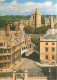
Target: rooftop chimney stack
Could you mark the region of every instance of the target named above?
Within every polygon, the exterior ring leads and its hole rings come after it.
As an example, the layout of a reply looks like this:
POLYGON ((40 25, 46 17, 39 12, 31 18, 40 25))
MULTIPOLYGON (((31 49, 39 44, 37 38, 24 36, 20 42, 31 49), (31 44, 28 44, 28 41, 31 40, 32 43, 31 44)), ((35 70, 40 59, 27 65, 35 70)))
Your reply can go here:
POLYGON ((7 25, 6 30, 6 36, 10 36, 10 29, 9 25, 7 25))
POLYGON ((18 27, 17 25, 15 29, 16 33, 16 36, 18 36, 18 27))

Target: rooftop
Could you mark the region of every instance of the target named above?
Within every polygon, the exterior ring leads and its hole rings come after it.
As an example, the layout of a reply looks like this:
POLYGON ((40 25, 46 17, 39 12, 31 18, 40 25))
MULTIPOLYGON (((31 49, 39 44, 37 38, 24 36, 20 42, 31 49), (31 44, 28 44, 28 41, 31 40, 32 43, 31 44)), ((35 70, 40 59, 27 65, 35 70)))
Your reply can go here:
POLYGON ((51 34, 44 37, 46 39, 57 39, 57 34, 51 35, 53 34, 51 34))

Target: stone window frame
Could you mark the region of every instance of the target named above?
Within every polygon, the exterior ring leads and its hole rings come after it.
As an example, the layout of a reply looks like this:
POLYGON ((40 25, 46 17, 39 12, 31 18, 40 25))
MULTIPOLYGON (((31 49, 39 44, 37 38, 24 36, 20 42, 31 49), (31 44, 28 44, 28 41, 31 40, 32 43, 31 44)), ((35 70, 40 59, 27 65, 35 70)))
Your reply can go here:
POLYGON ((55 52, 55 47, 52 47, 52 52, 55 52))
POLYGON ((48 47, 45 47, 45 51, 48 52, 48 47))
POLYGON ((48 45, 48 42, 46 42, 45 45, 48 45))
POLYGON ((55 44, 53 41, 52 45, 56 45, 55 44))
POLYGON ((55 58, 55 55, 52 55, 52 60, 56 59, 55 58))
POLYGON ((46 55, 46 60, 48 60, 48 55, 46 55))

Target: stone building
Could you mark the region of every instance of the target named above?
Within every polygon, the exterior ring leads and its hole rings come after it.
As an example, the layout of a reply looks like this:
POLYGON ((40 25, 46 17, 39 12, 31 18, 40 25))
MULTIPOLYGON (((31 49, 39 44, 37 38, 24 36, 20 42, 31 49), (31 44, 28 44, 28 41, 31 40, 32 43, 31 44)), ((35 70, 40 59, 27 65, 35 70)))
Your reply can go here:
POLYGON ((41 26, 41 14, 37 8, 36 11, 37 12, 32 12, 30 16, 30 19, 28 20, 20 20, 20 23, 23 23, 26 27, 29 26, 33 28, 37 28, 41 26))
POLYGON ((46 63, 52 64, 53 63, 57 63, 57 29, 54 29, 54 26, 53 17, 51 17, 51 28, 53 28, 48 30, 46 35, 42 37, 40 37, 40 61, 46 63))
MULTIPOLYGON (((52 18, 45 18, 45 26, 51 25, 50 24, 50 19, 52 18)), ((57 14, 55 18, 53 16, 53 19, 54 27, 57 23, 57 14)))
POLYGON ((50 24, 49 18, 45 18, 45 26, 51 25, 50 24))
POLYGON ((41 26, 41 14, 37 8, 36 11, 37 12, 32 12, 31 15, 30 22, 30 26, 34 28, 37 28, 41 26))
POLYGON ((55 35, 54 33, 52 34, 53 33, 49 33, 53 31, 50 29, 48 31, 49 34, 45 35, 45 36, 40 38, 40 60, 41 62, 52 63, 54 62, 55 64, 57 62, 56 57, 57 59, 57 49, 56 51, 57 48, 57 30, 53 30, 56 31, 55 35))
POLYGON ((14 26, 18 26, 19 24, 19 22, 17 20, 15 23, 14 21, 14 26))
POLYGON ((9 24, 6 29, 6 31, 2 30, 1 32, 0 30, 0 68, 9 68, 14 66, 15 64, 15 62, 19 61, 23 53, 25 53, 33 48, 34 48, 34 46, 31 42, 30 36, 26 34, 23 30, 18 30, 18 29, 17 25, 15 31, 10 31, 10 29, 9 24))
POLYGON ((25 25, 23 26, 27 26, 25 27, 29 26, 29 20, 20 20, 20 23, 23 24, 25 25))

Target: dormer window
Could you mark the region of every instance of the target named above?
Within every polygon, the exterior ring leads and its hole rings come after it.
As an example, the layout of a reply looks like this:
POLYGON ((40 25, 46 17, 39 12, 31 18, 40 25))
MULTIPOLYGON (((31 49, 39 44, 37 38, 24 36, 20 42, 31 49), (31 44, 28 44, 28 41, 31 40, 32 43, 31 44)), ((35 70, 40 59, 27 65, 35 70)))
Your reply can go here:
POLYGON ((3 46, 3 43, 0 43, 0 46, 3 46))

